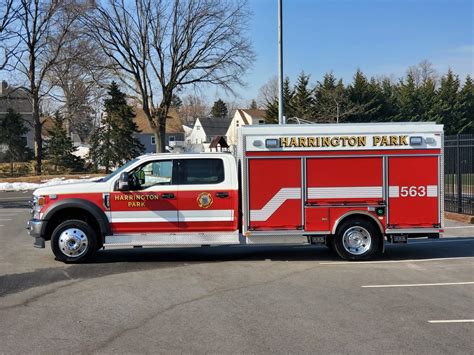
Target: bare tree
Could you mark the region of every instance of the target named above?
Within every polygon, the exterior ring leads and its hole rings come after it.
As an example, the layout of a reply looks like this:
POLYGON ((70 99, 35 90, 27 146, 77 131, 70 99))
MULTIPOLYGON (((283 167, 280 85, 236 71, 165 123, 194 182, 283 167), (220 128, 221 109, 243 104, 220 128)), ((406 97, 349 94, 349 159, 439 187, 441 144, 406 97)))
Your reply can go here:
POLYGON ((266 106, 270 103, 274 102, 279 99, 278 98, 278 78, 275 76, 270 79, 259 89, 258 100, 258 105, 262 107, 266 106))
POLYGON ((407 75, 412 75, 415 81, 415 85, 418 87, 430 81, 436 84, 438 80, 439 76, 436 70, 433 66, 432 63, 427 60, 424 60, 416 65, 409 67, 407 71, 407 75))
MULTIPOLYGON (((47 79, 54 91, 54 97, 62 106, 66 120, 67 129, 68 133, 74 132, 79 135, 83 142, 87 139, 92 129, 92 117, 94 112, 93 105, 95 101, 99 100, 105 93, 108 81, 111 77, 110 72, 102 63, 107 63, 108 59, 103 52, 90 37, 85 35, 82 29, 76 22, 68 33, 65 45, 57 61, 52 67, 47 76, 47 79)), ((82 16, 88 16, 87 11, 82 16)))
POLYGON ((210 110, 209 106, 204 98, 196 94, 192 95, 191 94, 183 97, 183 103, 179 111, 182 119, 185 124, 190 125, 194 124, 196 118, 205 117, 207 116, 210 110))
POLYGON ((15 36, 12 32, 13 25, 16 18, 17 10, 17 5, 15 0, 0 0, 0 70, 5 68, 17 45, 18 41, 14 40, 15 36))
POLYGON ((43 154, 42 139, 42 124, 40 112, 41 101, 48 93, 45 83, 47 74, 58 61, 67 39, 67 35, 73 23, 76 19, 78 12, 73 10, 76 5, 73 1, 59 0, 50 1, 44 0, 20 0, 17 14, 18 28, 15 33, 19 41, 18 49, 13 55, 16 60, 10 69, 24 76, 26 84, 22 88, 27 91, 31 100, 35 145, 36 173, 41 175, 43 154))
POLYGON ((231 92, 234 84, 243 85, 242 79, 254 57, 249 40, 245 37, 249 15, 245 0, 177 0, 171 1, 149 0, 109 0, 107 5, 97 7, 97 16, 86 19, 91 33, 114 63, 114 67, 120 74, 122 80, 137 97, 155 134, 157 152, 165 150, 165 127, 174 92, 185 87, 203 84, 212 84, 217 85, 231 92))

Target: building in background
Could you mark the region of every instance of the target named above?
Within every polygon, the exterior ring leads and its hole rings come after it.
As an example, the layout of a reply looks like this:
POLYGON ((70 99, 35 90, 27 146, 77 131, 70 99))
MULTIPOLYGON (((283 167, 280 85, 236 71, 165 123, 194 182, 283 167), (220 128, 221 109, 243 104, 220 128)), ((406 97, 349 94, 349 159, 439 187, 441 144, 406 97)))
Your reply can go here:
POLYGON ((28 93, 25 89, 16 87, 9 86, 6 81, 1 81, 0 86, 0 118, 4 117, 9 109, 12 109, 16 112, 21 114, 25 122, 26 129, 28 127, 28 132, 25 137, 27 146, 32 149, 34 148, 34 134, 32 118, 32 105, 28 93))
POLYGON ((248 125, 265 124, 265 110, 255 109, 237 109, 234 114, 232 119, 225 134, 227 138, 227 142, 229 146, 235 146, 237 141, 237 131, 239 126, 248 125))
POLYGON ((189 151, 196 152, 209 151, 209 147, 211 142, 217 137, 225 137, 232 119, 220 118, 198 118, 195 122, 193 129, 186 141, 186 150, 189 151))
MULTIPOLYGON (((139 106, 134 109, 136 116, 134 120, 141 132, 136 135, 139 140, 145 147, 145 153, 156 153, 156 144, 154 132, 151 128, 148 120, 142 109, 139 106)), ((184 144, 184 132, 183 125, 178 113, 175 109, 171 109, 166 122, 166 146, 172 148, 176 146, 180 146, 184 144)))

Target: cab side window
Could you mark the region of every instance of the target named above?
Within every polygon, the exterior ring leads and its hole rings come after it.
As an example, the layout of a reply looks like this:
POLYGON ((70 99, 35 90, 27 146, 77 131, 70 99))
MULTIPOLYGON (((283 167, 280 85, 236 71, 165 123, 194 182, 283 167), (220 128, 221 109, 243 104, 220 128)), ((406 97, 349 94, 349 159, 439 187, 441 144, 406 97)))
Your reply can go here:
POLYGON ((153 186, 162 185, 171 185, 173 182, 173 160, 161 160, 159 161, 155 161, 149 162, 141 166, 136 170, 134 171, 132 176, 133 182, 133 189, 145 189, 153 186))
POLYGON ((184 159, 180 161, 180 184, 184 185, 207 184, 217 184, 224 181, 224 167, 222 159, 184 159))

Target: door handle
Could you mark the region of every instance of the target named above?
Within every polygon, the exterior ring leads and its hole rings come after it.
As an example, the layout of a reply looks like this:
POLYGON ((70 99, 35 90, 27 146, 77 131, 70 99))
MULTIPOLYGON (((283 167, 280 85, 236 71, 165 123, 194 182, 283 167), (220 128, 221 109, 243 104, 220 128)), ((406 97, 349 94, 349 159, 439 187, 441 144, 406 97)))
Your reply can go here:
POLYGON ((227 192, 218 192, 214 195, 216 195, 216 197, 221 198, 225 198, 229 197, 229 193, 227 192))
POLYGON ((164 199, 174 199, 175 195, 172 193, 162 193, 161 196, 164 199))

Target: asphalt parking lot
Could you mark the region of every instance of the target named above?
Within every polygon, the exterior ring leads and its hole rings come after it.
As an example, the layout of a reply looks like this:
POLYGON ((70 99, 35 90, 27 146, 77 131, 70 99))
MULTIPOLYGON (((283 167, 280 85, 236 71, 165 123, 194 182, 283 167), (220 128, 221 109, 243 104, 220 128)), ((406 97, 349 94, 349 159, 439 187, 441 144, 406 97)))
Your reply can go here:
POLYGON ((55 261, 48 242, 46 250, 32 248, 33 239, 26 235, 25 224, 30 214, 25 202, 29 194, 0 193, 0 353, 206 353, 474 353, 474 226, 448 221, 445 235, 439 240, 420 239, 405 245, 388 245, 382 259, 373 262, 355 263, 341 261, 325 247, 232 247, 108 250, 99 252, 91 262, 83 265, 68 265, 55 261))

